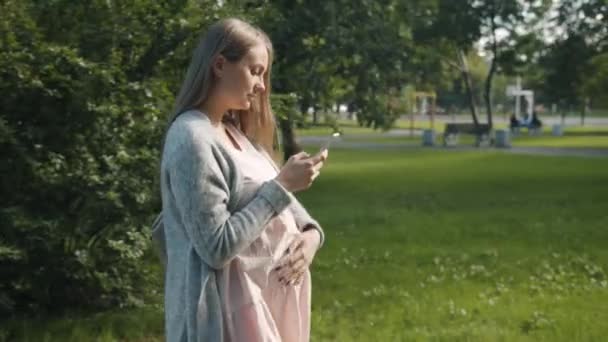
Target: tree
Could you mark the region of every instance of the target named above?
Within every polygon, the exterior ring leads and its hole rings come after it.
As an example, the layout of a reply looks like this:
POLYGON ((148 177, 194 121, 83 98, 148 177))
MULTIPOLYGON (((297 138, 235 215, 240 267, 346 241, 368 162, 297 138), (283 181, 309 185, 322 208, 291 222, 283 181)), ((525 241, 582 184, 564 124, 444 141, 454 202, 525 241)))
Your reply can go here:
POLYGON ((541 59, 543 69, 545 70, 543 80, 543 91, 545 98, 549 101, 572 105, 581 104, 580 92, 576 91, 582 87, 582 75, 584 75, 586 66, 591 57, 590 51, 583 37, 573 34, 568 36, 565 40, 557 41, 549 47, 546 53, 541 59))
POLYGON ((219 7, 215 1, 143 1, 135 2, 91 1, 84 3, 60 0, 51 2, 29 1, 5 1, 0 4, 0 72, 2 79, 0 90, 5 94, 0 101, 0 143, 2 147, 0 218, 3 231, 0 247, 0 278, 9 280, 0 284, 0 316, 20 311, 59 310, 69 307, 103 307, 141 304, 146 298, 150 284, 158 284, 150 270, 142 266, 142 259, 149 249, 148 225, 160 208, 157 179, 161 139, 175 90, 188 61, 190 50, 202 28, 224 13, 240 13, 227 5, 219 7))
POLYGON ((445 58, 447 64, 457 69, 461 73, 469 101, 473 122, 478 123, 472 82, 467 55, 477 42, 481 42, 481 48, 488 54, 490 59, 488 71, 484 82, 483 98, 486 109, 488 124, 493 125, 492 112, 493 108, 492 93, 492 85, 496 73, 502 70, 509 72, 515 70, 521 56, 518 50, 521 46, 520 41, 525 41, 522 37, 529 36, 529 32, 534 24, 538 22, 548 7, 549 1, 524 2, 516 0, 501 1, 495 0, 470 0, 457 2, 445 0, 438 0, 434 12, 420 19, 423 23, 416 26, 420 36, 428 40, 445 56, 455 56, 445 58))
POLYGON ((608 4, 602 0, 590 0, 588 1, 566 1, 560 2, 557 8, 559 14, 552 20, 557 32, 562 32, 548 48, 542 58, 543 78, 541 82, 544 86, 543 91, 549 101, 559 102, 566 106, 577 106, 583 110, 587 101, 591 96, 602 101, 602 85, 601 78, 604 57, 600 57, 608 52, 608 30, 606 30, 605 19, 608 15, 608 4))
POLYGON ((608 18, 608 3, 604 0, 587 0, 585 1, 560 1, 557 9, 558 13, 556 20, 556 24, 564 33, 561 40, 573 34, 581 35, 584 38, 590 49, 596 53, 606 52, 608 49, 608 31, 606 28, 606 18, 608 18))
POLYGON ((608 53, 595 56, 591 59, 589 64, 587 76, 584 78, 582 86, 582 93, 592 99, 593 103, 597 106, 602 106, 602 108, 608 108, 608 53))
POLYGON ((476 126, 479 123, 472 76, 469 66, 468 56, 472 50, 474 43, 481 38, 481 26, 480 19, 474 9, 472 1, 459 1, 439 0, 429 6, 429 10, 423 11, 416 16, 417 20, 414 26, 415 39, 423 44, 430 46, 437 55, 443 56, 443 64, 453 68, 459 72, 461 76, 473 122, 476 126))
POLYGON ((545 0, 539 1, 524 2, 516 0, 501 1, 497 0, 485 0, 483 1, 474 1, 472 5, 477 15, 481 20, 481 31, 488 41, 483 48, 490 54, 490 65, 484 88, 484 99, 487 114, 488 124, 493 126, 492 112, 493 108, 492 97, 492 84, 495 74, 501 67, 507 69, 512 68, 512 64, 517 62, 518 52, 518 41, 529 34, 534 25, 542 19, 545 12, 549 9, 550 1, 545 0), (503 37, 498 37, 501 32, 503 37))

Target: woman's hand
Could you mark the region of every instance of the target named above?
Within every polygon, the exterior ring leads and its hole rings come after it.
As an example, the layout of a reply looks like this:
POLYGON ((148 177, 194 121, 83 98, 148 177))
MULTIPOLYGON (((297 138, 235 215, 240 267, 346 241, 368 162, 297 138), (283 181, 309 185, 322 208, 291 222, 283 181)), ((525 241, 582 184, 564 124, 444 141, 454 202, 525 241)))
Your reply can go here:
POLYGON ((301 152, 290 157, 277 176, 276 179, 285 189, 291 192, 295 192, 307 189, 311 186, 314 179, 318 176, 323 163, 327 157, 327 152, 319 153, 311 157, 305 152, 301 152))
POLYGON ((297 235, 291 243, 284 256, 279 260, 278 265, 274 270, 274 271, 278 272, 278 277, 281 284, 286 285, 296 285, 300 283, 313 260, 320 242, 320 233, 315 229, 309 229, 300 234, 297 235))

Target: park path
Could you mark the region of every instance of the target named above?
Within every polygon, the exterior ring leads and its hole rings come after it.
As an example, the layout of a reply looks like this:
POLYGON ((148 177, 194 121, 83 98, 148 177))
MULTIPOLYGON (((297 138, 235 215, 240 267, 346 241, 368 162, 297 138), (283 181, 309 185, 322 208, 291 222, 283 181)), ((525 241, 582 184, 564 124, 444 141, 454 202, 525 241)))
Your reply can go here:
MULTIPOLYGON (((518 147, 505 148, 483 147, 476 147, 464 145, 449 147, 436 146, 434 147, 425 147, 421 146, 421 140, 416 141, 392 142, 387 143, 359 141, 337 141, 333 142, 332 147, 346 149, 377 150, 411 150, 415 149, 453 151, 499 151, 507 153, 552 156, 570 156, 596 158, 608 158, 608 148, 579 148, 541 147, 518 147)), ((307 136, 305 137, 298 137, 297 142, 303 146, 319 146, 326 140, 326 136, 307 136)), ((363 135, 360 137, 379 138, 390 136, 390 132, 385 134, 363 135)), ((349 135, 350 138, 355 138, 360 135, 349 135)))

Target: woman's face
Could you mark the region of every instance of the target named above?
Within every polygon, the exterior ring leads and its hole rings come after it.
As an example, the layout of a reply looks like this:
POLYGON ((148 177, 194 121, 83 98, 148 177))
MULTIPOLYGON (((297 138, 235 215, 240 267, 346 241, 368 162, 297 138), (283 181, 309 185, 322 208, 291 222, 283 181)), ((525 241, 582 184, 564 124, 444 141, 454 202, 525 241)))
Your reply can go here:
POLYGON ((224 60, 220 76, 217 85, 217 90, 216 94, 221 97, 229 109, 240 110, 246 110, 250 108, 252 101, 262 93, 265 92, 264 75, 267 71, 268 63, 268 53, 264 44, 260 43, 253 46, 242 59, 234 63, 224 60))

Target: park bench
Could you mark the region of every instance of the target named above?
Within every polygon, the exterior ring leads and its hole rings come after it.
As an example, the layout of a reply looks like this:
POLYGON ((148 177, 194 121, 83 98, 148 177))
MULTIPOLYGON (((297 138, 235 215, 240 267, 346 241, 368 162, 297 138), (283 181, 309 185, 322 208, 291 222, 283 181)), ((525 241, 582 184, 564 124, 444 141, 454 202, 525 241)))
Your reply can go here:
POLYGON ((476 136, 475 142, 475 146, 479 146, 483 143, 490 142, 490 133, 491 129, 489 124, 480 124, 476 125, 472 123, 446 123, 445 129, 443 135, 443 142, 444 146, 456 145, 459 134, 468 134, 476 136))

